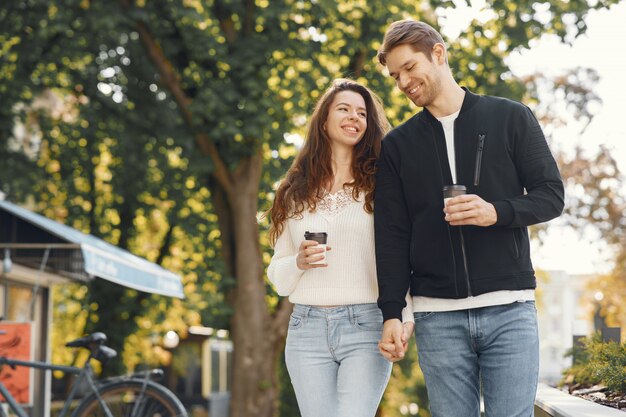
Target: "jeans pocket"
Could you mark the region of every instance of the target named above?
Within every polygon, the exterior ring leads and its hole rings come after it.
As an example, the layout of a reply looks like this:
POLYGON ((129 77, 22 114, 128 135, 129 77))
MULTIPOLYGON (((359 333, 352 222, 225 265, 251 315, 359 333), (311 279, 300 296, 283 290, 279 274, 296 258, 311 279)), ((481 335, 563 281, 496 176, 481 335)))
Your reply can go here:
POLYGON ((525 308, 535 313, 537 312, 536 304, 534 300, 527 300, 523 301, 519 301, 518 303, 524 307, 522 308, 525 308))
POLYGON ((295 330, 301 327, 303 323, 303 319, 300 317, 293 314, 291 314, 289 322, 289 326, 288 326, 290 330, 295 330))
POLYGON ((355 327, 362 330, 373 331, 377 331, 382 332, 383 326, 383 322, 382 313, 379 309, 375 309, 377 310, 364 312, 355 316, 354 319, 354 323, 355 327))
POLYGON ((414 318, 415 322, 422 321, 427 319, 435 314, 434 312, 414 312, 414 318))

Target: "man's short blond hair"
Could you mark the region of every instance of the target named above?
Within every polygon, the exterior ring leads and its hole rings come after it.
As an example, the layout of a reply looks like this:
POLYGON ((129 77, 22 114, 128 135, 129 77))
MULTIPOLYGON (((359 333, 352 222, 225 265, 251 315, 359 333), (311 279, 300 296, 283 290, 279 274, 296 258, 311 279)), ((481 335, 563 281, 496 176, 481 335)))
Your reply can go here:
POLYGON ((386 65, 386 55, 393 49, 398 46, 406 44, 410 45, 416 52, 423 52, 430 61, 432 50, 435 44, 440 43, 445 46, 443 39, 440 33, 429 25, 423 22, 409 19, 392 22, 385 34, 382 46, 377 55, 379 61, 382 65, 386 65))

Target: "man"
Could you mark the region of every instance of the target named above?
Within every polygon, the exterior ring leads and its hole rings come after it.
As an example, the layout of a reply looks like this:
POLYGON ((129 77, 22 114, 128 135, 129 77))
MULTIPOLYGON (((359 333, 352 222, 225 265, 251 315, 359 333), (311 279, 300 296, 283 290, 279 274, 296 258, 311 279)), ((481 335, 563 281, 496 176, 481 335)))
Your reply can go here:
POLYGON ((412 293, 419 362, 424 373, 433 417, 479 417, 481 388, 487 417, 527 417, 532 415, 537 381, 539 357, 534 290, 536 283, 530 258, 527 226, 555 218, 562 212, 564 192, 559 172, 537 120, 525 105, 503 98, 476 95, 456 83, 447 62, 447 52, 441 34, 423 22, 406 20, 393 23, 387 30, 378 58, 396 81, 398 87, 412 102, 423 110, 389 133, 384 140, 378 166, 374 207, 379 301, 385 322, 380 347, 382 354, 393 362, 403 357, 406 346, 400 318, 407 289, 412 293), (453 184, 465 185, 468 193, 453 198, 444 205, 442 187, 453 184))

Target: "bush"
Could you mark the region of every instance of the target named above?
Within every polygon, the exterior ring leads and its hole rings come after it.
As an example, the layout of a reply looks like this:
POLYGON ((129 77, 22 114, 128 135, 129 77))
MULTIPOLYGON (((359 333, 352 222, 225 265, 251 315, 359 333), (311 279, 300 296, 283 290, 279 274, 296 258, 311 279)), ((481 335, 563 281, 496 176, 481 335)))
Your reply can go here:
POLYGON ((583 345, 574 347, 568 354, 574 358, 573 366, 564 371, 564 377, 561 384, 579 384, 584 385, 603 384, 610 390, 622 394, 626 394, 626 343, 620 344, 613 342, 603 342, 598 334, 592 337, 584 339, 583 345))

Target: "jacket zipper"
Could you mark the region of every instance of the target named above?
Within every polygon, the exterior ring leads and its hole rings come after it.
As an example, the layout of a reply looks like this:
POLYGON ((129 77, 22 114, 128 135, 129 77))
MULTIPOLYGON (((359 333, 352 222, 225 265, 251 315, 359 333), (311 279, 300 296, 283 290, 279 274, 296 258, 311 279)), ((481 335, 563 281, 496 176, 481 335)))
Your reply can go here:
POLYGON ((486 135, 484 134, 478 134, 478 146, 476 156, 474 176, 474 181, 473 185, 475 186, 479 185, 481 165, 484 146, 485 139, 486 135))
MULTIPOLYGON (((463 227, 458 225, 459 229, 461 249, 466 286, 467 284, 468 296, 472 296, 472 291, 470 281, 468 264, 463 232, 463 227)), ((456 127, 458 119, 454 119, 454 134, 456 139, 456 127)), ((479 136, 479 143, 482 135, 482 143, 484 143, 484 133, 479 136)), ((479 146, 481 155, 482 159, 482 146, 479 146)))
POLYGON ((464 239, 463 230, 462 226, 459 226, 460 239, 462 256, 463 256, 463 262, 466 281, 468 292, 468 296, 472 296, 471 284, 470 283, 468 263, 467 258, 464 239))

